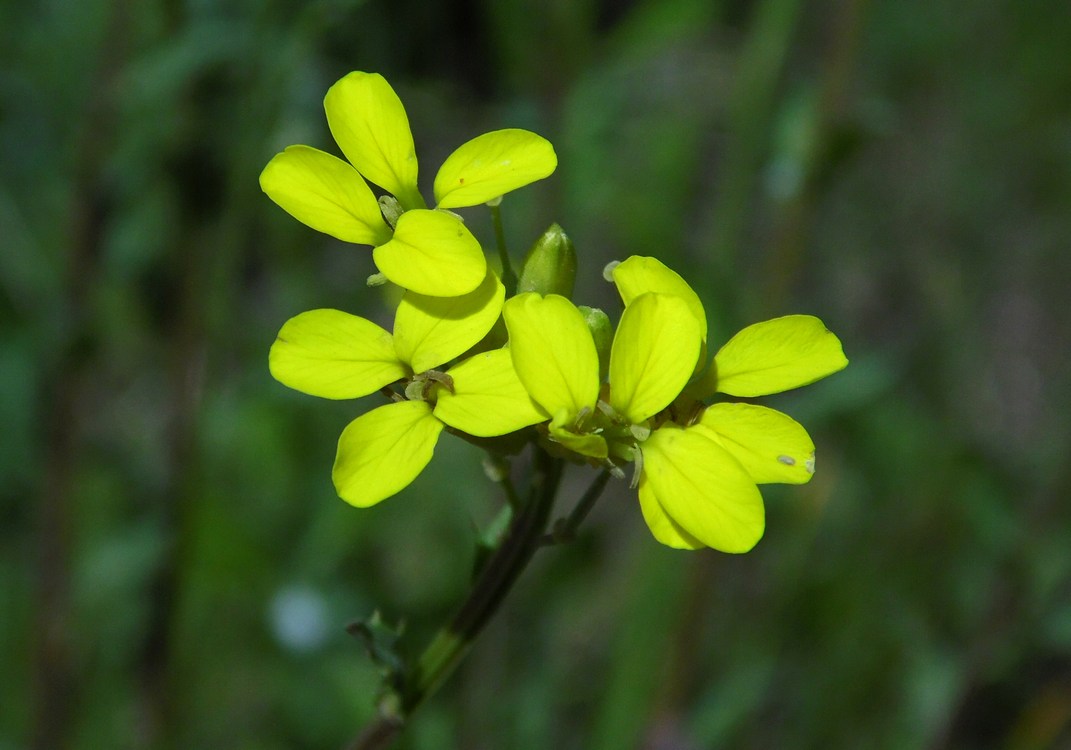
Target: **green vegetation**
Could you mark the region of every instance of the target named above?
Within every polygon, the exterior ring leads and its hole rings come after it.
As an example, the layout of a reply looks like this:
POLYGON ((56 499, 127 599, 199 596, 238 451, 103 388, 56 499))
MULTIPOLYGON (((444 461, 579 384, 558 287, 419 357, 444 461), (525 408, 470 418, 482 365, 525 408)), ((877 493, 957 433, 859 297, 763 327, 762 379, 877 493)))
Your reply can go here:
MULTIPOLYGON (((384 288, 368 289, 370 255, 299 225, 261 194, 257 177, 272 155, 291 143, 331 144, 319 100, 349 70, 380 70, 404 98, 423 165, 438 165, 462 141, 506 123, 545 134, 561 158, 555 175, 503 201, 500 217, 510 238, 538 237, 554 219, 576 244, 579 298, 618 314, 612 286, 597 279, 606 262, 653 253, 686 275, 704 301, 715 343, 750 323, 788 313, 817 314, 841 339, 853 365, 833 379, 765 402, 800 419, 818 447, 816 478, 806 486, 764 488, 769 522, 764 540, 747 556, 670 551, 652 540, 627 483, 613 480, 573 542, 540 551, 448 685, 427 703, 397 745, 401 750, 695 748, 1063 748, 1071 741, 1071 511, 1067 288, 1071 273, 1071 110, 1067 67, 1071 20, 1064 3, 678 0, 425 3, 404 0, 47 1, 0 4, 0 642, 0 749, 342 748, 373 714, 380 673, 345 626, 380 609, 387 624, 406 621, 398 649, 416 655, 468 586, 478 538, 501 504, 476 448, 445 440, 428 469, 405 492, 368 511, 338 500, 329 478, 339 431, 369 404, 310 400, 271 380, 266 355, 282 320, 317 307, 382 317, 384 288)), ((590 477, 565 472, 565 497, 579 497, 590 477)), ((495 245, 491 218, 469 222, 486 248, 495 245)))

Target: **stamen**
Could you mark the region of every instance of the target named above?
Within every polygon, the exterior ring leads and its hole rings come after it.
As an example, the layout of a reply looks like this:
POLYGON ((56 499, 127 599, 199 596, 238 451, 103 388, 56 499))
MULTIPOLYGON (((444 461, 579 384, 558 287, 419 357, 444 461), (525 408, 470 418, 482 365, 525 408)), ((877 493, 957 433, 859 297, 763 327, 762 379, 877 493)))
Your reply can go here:
POLYGON ((404 211, 401 206, 400 202, 394 197, 389 195, 383 195, 378 198, 379 207, 384 219, 390 226, 394 230, 400 217, 404 211))
POLYGON ((441 384, 452 394, 455 392, 454 387, 454 382, 452 378, 448 373, 435 370, 430 370, 424 373, 424 375, 428 380, 441 384))
POLYGON ((643 470, 643 455, 642 451, 637 450, 634 455, 633 474, 630 484, 630 489, 634 489, 638 487, 639 480, 643 470))

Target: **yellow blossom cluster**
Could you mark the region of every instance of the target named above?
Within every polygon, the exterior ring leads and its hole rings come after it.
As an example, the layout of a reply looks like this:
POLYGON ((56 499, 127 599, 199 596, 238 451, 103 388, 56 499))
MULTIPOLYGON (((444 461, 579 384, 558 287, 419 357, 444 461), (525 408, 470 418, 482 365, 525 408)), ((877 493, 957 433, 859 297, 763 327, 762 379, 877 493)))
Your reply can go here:
POLYGON ((718 394, 751 398, 803 386, 846 367, 840 341, 814 316, 792 315, 748 326, 707 358, 707 317, 700 299, 683 278, 655 258, 634 256, 607 269, 624 307, 607 353, 598 344, 608 325, 605 315, 587 313, 557 291, 572 287, 572 279, 510 296, 463 220, 449 209, 480 205, 552 174, 558 162, 550 142, 528 130, 510 129, 488 132, 460 146, 441 166, 433 182, 435 208, 429 208, 417 186, 417 162, 406 112, 391 86, 378 74, 353 72, 331 87, 324 101, 329 127, 346 161, 308 146, 290 146, 271 160, 261 175, 261 186, 271 199, 304 224, 344 241, 374 246, 373 258, 382 275, 404 289, 390 332, 363 318, 330 308, 303 312, 285 323, 270 350, 271 375, 287 386, 322 398, 351 399, 382 391, 389 402, 352 420, 340 437, 332 476, 338 495, 355 506, 371 506, 407 487, 426 466, 443 430, 479 439, 523 433, 542 450, 619 473, 631 462, 643 517, 657 540, 671 547, 746 552, 762 537, 765 521, 759 483, 807 483, 814 471, 814 445, 804 428, 785 414, 759 405, 715 400, 718 394), (489 335, 501 319, 509 336, 504 344, 489 335), (369 183, 383 190, 378 199, 369 183))

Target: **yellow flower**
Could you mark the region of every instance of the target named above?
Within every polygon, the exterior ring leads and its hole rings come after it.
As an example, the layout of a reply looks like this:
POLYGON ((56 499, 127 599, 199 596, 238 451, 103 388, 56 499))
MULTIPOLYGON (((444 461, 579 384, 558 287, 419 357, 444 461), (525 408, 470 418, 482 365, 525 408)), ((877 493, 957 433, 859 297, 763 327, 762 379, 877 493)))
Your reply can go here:
POLYGON ((508 352, 499 350, 476 354, 442 372, 436 369, 467 352, 484 337, 498 319, 504 297, 504 287, 490 271, 481 285, 467 295, 445 298, 406 292, 397 310, 393 335, 370 321, 338 310, 322 309, 303 313, 285 323, 271 349, 268 362, 272 375, 283 384, 308 394, 333 399, 349 399, 368 395, 398 381, 405 381, 404 393, 393 393, 396 400, 352 420, 340 437, 332 476, 338 495, 355 506, 369 507, 407 487, 429 462, 444 425, 481 438, 502 435, 547 418, 530 399, 515 375, 508 352))
MULTIPOLYGON (((799 484, 809 481, 814 471, 814 444, 803 427, 783 413, 762 406, 737 403, 716 403, 693 414, 688 402, 705 399, 716 393, 747 397, 767 395, 806 385, 842 369, 848 364, 839 341, 815 316, 793 315, 755 324, 742 330, 717 352, 709 369, 702 358, 695 371, 703 374, 690 385, 681 401, 681 414, 673 413, 643 445, 643 468, 639 480, 639 496, 644 517, 656 539, 672 547, 693 549, 708 546, 730 552, 746 552, 763 536, 764 510, 756 485, 773 482, 799 484)), ((654 258, 633 257, 613 268, 611 274, 627 307, 646 289, 657 289, 682 296, 703 329, 705 345, 706 317, 700 300, 681 277, 654 258)))
MULTIPOLYGON (((580 312, 564 297, 524 294, 506 302, 503 313, 510 335, 510 349, 517 374, 535 401, 552 417, 547 436, 575 453, 614 464, 635 460, 641 509, 651 531, 660 542, 678 548, 712 547, 727 552, 746 552, 763 536, 765 514, 757 483, 808 481, 813 471, 813 444, 801 426, 780 412, 748 404, 718 404, 696 410, 694 396, 683 393, 690 379, 704 368, 703 356, 707 327, 702 304, 686 282, 655 259, 633 257, 612 270, 626 306, 611 347, 608 383, 600 387, 594 342, 580 312)), ((738 395, 758 395, 800 386, 841 369, 846 363, 839 342, 815 317, 791 316, 746 328, 717 353, 714 368, 722 377, 715 383, 718 391, 738 395)))
MULTIPOLYGON (((417 185, 418 165, 407 116, 399 98, 381 75, 354 71, 335 83, 325 96, 324 105, 330 130, 348 162, 309 146, 290 146, 271 160, 260 176, 261 188, 277 204, 304 224, 344 241, 374 246, 373 259, 386 278, 404 288, 429 296, 454 296, 471 292, 485 278, 486 262, 480 245, 458 217, 444 210, 428 210, 417 185), (402 213, 388 224, 366 179, 396 197, 402 213)), ((553 173, 557 163, 551 143, 526 130, 508 129, 486 133, 461 146, 447 158, 434 179, 436 209, 449 209, 482 204, 553 173)))

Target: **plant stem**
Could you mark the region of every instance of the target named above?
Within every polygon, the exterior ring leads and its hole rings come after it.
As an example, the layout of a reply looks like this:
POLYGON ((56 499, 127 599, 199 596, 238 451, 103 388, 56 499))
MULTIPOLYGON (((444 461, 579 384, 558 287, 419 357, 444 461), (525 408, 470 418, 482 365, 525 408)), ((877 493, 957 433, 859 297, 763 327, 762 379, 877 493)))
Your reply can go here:
POLYGON ((465 655, 472 642, 493 615, 541 543, 562 475, 563 462, 537 449, 534 456, 535 469, 527 500, 520 512, 515 515, 501 543, 490 556, 454 617, 431 641, 397 690, 380 703, 379 716, 367 726, 350 746, 350 750, 381 750, 389 746, 401 731, 410 715, 442 684, 465 655))
POLYGON ((548 545, 571 541, 575 536, 579 525, 584 521, 603 491, 611 475, 609 471, 603 470, 591 484, 566 518, 558 519, 554 524, 551 533, 544 535, 540 544, 548 545))
POLYGON ((521 507, 521 501, 517 493, 511 478, 507 473, 502 479, 498 482, 502 487, 507 499, 508 506, 514 514, 519 511, 521 507))
POLYGON ((489 204, 491 212, 496 241, 502 267, 502 282, 505 288, 507 298, 511 297, 516 293, 517 277, 510 261, 502 221, 499 203, 489 204))

